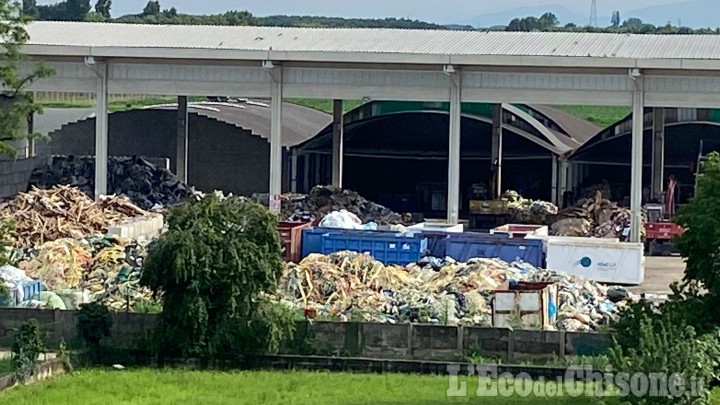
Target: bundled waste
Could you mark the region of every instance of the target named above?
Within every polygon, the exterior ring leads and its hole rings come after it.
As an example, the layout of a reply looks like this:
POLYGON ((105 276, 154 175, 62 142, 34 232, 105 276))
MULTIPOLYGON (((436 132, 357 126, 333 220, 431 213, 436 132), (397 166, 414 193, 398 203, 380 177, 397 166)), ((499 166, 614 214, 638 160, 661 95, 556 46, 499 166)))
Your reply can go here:
POLYGON ((104 196, 96 202, 77 188, 68 186, 56 186, 45 191, 34 187, 27 193, 21 193, 11 200, 0 203, 0 222, 13 224, 13 228, 5 238, 10 243, 19 248, 40 245, 46 242, 64 238, 81 239, 87 235, 97 233, 105 233, 109 226, 120 223, 128 219, 148 215, 148 213, 130 202, 129 198, 122 196, 104 196))
POLYGON ((0 303, 7 305, 8 303, 20 302, 24 300, 24 286, 33 282, 34 280, 26 275, 25 272, 18 268, 8 265, 0 266, 0 285, 4 284, 10 296, 4 297, 0 296, 0 303))
POLYGON ((592 282, 581 282, 568 275, 535 268, 524 263, 506 263, 498 259, 473 259, 465 263, 437 259, 429 260, 424 264, 414 264, 406 267, 386 266, 367 255, 349 252, 341 252, 329 255, 310 255, 298 264, 288 264, 281 285, 284 300, 297 309, 311 309, 317 316, 343 320, 358 320, 395 323, 412 322, 491 326, 491 293, 508 280, 539 282, 543 281, 558 282, 560 292, 560 301, 557 328, 567 330, 596 330, 615 316, 621 303, 615 303, 609 299, 604 288, 592 282))
POLYGON ((596 190, 594 198, 581 199, 574 206, 566 208, 560 212, 558 221, 551 226, 552 233, 559 236, 586 236, 602 238, 623 238, 623 230, 630 226, 631 216, 630 211, 604 198, 602 190, 596 190))
MULTIPOLYGON (((410 215, 400 215, 383 206, 367 200, 356 192, 332 186, 315 186, 308 195, 296 194, 286 194, 281 197, 281 212, 283 217, 291 221, 306 221, 319 220, 332 212, 344 210, 357 216, 363 224, 373 222, 379 225, 395 225, 399 224, 412 225, 412 219, 410 215)), ((269 207, 268 194, 255 194, 252 199, 269 207)))
MULTIPOLYGON (((171 205, 179 202, 193 193, 192 189, 180 181, 173 173, 166 169, 158 167, 142 157, 109 157, 108 162, 108 193, 128 196, 134 203, 144 209, 150 209, 154 207, 171 205)), ((31 176, 30 185, 40 188, 50 188, 59 184, 66 184, 75 186, 92 198, 94 194, 94 175, 95 161, 94 157, 55 156, 50 164, 36 169, 31 176)))
POLYGON ((556 205, 546 201, 525 199, 517 191, 508 190, 501 196, 508 201, 508 207, 511 223, 528 224, 535 224, 550 225, 557 219, 558 209, 556 205))
POLYGON ((48 291, 24 303, 23 306, 47 308, 72 309, 82 303, 103 301, 109 308, 116 310, 132 310, 137 304, 152 302, 152 292, 138 285, 148 242, 128 241, 113 237, 103 237, 98 235, 89 237, 80 241, 72 239, 61 239, 46 243, 35 249, 25 249, 25 259, 19 263, 19 268, 23 270, 26 276, 41 280, 48 291))

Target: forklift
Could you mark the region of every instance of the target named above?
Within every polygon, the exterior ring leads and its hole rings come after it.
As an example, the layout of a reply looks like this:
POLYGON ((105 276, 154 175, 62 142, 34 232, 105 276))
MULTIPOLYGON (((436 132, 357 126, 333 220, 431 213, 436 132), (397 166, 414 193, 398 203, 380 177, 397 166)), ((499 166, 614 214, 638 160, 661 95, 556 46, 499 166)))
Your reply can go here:
MULTIPOLYGON (((685 229, 671 221, 676 211, 676 196, 677 182, 673 176, 669 176, 666 192, 665 190, 662 204, 646 204, 644 207, 647 214, 647 221, 644 225, 645 235, 645 251, 648 256, 664 255, 678 253, 673 243, 673 239, 678 236, 683 234, 685 229)), ((691 170, 695 175, 695 185, 694 189, 697 190, 697 178, 703 163, 708 159, 703 153, 703 141, 700 139, 700 144, 697 164, 691 164, 691 170)))

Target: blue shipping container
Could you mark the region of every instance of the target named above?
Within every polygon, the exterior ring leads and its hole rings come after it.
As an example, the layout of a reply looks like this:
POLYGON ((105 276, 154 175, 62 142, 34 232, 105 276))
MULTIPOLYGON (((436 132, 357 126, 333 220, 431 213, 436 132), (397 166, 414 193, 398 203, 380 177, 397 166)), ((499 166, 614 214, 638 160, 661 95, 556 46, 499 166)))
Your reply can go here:
POLYGON ((466 234, 450 234, 446 242, 446 255, 460 262, 465 262, 473 258, 498 258, 507 262, 522 261, 537 267, 544 267, 544 261, 543 244, 542 240, 519 239, 509 238, 505 235, 499 235, 464 233, 466 234))
POLYGON ((329 254, 345 250, 369 254, 384 264, 395 264, 404 265, 417 262, 423 255, 427 248, 427 239, 421 235, 417 234, 408 236, 397 232, 377 231, 349 230, 318 228, 303 230, 302 251, 304 257, 312 253, 329 254))

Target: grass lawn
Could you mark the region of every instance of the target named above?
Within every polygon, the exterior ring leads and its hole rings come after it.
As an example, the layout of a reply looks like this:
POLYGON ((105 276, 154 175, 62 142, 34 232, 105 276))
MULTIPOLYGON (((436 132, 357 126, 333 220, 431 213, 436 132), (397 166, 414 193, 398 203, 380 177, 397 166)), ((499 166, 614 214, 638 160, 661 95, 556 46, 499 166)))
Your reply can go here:
POLYGON ((621 120, 631 113, 631 107, 615 106, 553 106, 553 107, 564 111, 577 117, 587 120, 604 129, 613 124, 621 120))
POLYGON ((14 405, 29 404, 61 404, 70 402, 87 405, 99 404, 219 404, 320 405, 341 404, 428 405, 462 403, 559 405, 592 403, 589 398, 523 397, 476 397, 477 379, 466 379, 468 397, 447 397, 446 393, 449 386, 449 377, 437 376, 421 376, 394 374, 361 374, 310 372, 220 372, 135 370, 115 371, 83 370, 50 381, 10 390, 0 395, 0 402, 14 405))

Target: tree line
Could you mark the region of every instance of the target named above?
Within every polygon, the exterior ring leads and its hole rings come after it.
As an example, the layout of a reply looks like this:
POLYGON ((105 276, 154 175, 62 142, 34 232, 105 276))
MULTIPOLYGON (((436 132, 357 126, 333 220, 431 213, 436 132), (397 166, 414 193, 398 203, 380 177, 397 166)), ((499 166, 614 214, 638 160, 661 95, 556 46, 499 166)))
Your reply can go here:
POLYGON ((93 8, 90 0, 67 0, 51 5, 37 5, 37 0, 23 0, 23 12, 30 18, 40 20, 67 21, 114 22, 125 23, 150 24, 218 25, 241 26, 279 26, 302 27, 331 28, 387 28, 410 29, 444 29, 445 27, 441 25, 403 18, 365 19, 310 16, 288 16, 282 15, 263 17, 258 17, 247 11, 228 11, 224 13, 209 15, 191 15, 182 13, 173 7, 166 9, 162 7, 159 1, 152 0, 147 3, 142 12, 113 18, 111 14, 112 0, 96 0, 93 8))
MULTIPOLYGON (((142 12, 113 18, 111 14, 112 0, 94 0, 94 7, 89 0, 67 0, 51 5, 37 5, 37 0, 22 0, 23 12, 30 18, 40 20, 109 22, 145 24, 223 25, 236 26, 270 26, 332 28, 384 28, 407 29, 473 29, 468 26, 447 26, 415 20, 400 18, 369 19, 309 16, 291 16, 281 15, 262 17, 255 16, 248 11, 228 11, 224 13, 208 15, 193 15, 181 13, 174 7, 165 10, 157 0, 148 1, 142 12)), ((505 26, 486 28, 490 30, 561 32, 593 32, 655 34, 720 34, 720 28, 702 28, 696 29, 669 24, 658 26, 644 22, 636 17, 621 20, 619 12, 615 11, 612 16, 609 26, 603 27, 581 26, 571 23, 562 25, 555 14, 548 12, 539 17, 531 16, 513 19, 505 26)))
POLYGON ((704 28, 694 29, 689 27, 679 26, 675 26, 669 23, 665 25, 657 26, 644 22, 638 18, 629 18, 623 21, 621 19, 618 11, 613 13, 609 26, 605 27, 579 26, 573 23, 562 25, 555 14, 551 13, 546 13, 539 17, 532 16, 513 19, 507 26, 499 29, 507 31, 516 31, 529 32, 533 31, 550 32, 579 32, 651 34, 720 34, 720 28, 704 28))

